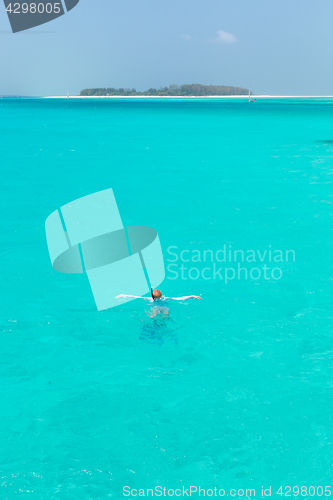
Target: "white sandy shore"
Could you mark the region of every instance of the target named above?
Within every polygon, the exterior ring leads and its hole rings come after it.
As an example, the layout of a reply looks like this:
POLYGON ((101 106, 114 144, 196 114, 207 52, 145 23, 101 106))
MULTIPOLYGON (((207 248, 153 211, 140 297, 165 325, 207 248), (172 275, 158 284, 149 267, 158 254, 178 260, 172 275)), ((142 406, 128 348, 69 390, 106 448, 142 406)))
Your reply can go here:
MULTIPOLYGON (((45 96, 44 99, 184 99, 243 99, 248 100, 248 95, 243 95, 239 96, 68 96, 45 96)), ((251 98, 255 99, 260 98, 266 98, 270 99, 281 98, 285 99, 294 98, 304 99, 309 98, 333 98, 333 96, 284 96, 262 95, 251 95, 251 98)))

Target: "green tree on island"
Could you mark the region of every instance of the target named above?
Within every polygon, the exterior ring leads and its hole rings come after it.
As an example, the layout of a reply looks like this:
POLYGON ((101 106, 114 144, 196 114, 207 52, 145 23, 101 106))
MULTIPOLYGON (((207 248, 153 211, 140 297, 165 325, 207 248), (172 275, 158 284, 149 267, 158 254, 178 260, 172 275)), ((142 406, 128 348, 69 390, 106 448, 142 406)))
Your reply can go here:
POLYGON ((220 86, 196 84, 186 84, 179 86, 177 84, 173 84, 168 87, 157 89, 151 88, 143 92, 128 88, 103 88, 85 89, 80 92, 80 96, 185 96, 215 96, 248 95, 249 90, 244 88, 229 86, 220 86))

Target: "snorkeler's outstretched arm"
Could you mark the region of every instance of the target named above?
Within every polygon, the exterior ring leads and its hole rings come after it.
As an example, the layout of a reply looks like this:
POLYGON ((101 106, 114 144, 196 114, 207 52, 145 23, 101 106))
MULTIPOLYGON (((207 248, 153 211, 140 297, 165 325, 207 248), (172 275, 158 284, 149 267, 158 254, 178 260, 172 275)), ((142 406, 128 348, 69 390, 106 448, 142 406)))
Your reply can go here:
POLYGON ((180 301, 194 298, 197 299, 202 300, 202 297, 193 295, 189 296, 185 296, 176 298, 172 297, 167 297, 173 300, 175 300, 180 301))
POLYGON ((149 297, 143 297, 139 296, 127 295, 122 294, 115 297, 116 298, 124 298, 129 297, 134 298, 143 299, 151 301, 151 298, 149 297))

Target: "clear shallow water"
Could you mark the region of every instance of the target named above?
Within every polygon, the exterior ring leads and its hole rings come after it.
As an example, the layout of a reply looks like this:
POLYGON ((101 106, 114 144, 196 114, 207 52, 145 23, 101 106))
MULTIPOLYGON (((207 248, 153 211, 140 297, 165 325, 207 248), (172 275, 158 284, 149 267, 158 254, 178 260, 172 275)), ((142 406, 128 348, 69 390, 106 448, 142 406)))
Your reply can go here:
MULTIPOLYGON (((196 485, 208 488, 256 488, 258 497, 261 486, 330 485, 332 458, 332 362, 332 248, 333 100, 267 100, 254 103, 227 101, 107 101, 2 99, 0 105, 2 194, 1 199, 1 351, 0 462, 2 498, 122 498, 122 488, 174 487, 196 485), (46 217, 58 207, 74 199, 112 186, 125 225, 150 225, 158 230, 167 264, 169 246, 184 250, 216 250, 227 248, 247 250, 294 250, 296 259, 276 264, 282 272, 281 279, 237 280, 173 279, 170 271, 160 288, 167 295, 202 294, 202 302, 172 305, 169 318, 151 319, 140 300, 119 308, 97 313, 86 277, 54 273, 50 263, 43 230, 46 217)), ((195 263, 200 272, 212 263, 195 263)), ((257 262, 246 267, 263 267, 257 262)))

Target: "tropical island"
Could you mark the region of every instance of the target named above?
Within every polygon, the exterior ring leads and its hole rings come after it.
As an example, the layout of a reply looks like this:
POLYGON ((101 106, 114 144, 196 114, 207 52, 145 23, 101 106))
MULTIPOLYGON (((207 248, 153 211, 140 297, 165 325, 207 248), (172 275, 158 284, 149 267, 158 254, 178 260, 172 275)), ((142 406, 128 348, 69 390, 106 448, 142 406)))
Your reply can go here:
POLYGON ((186 84, 179 86, 174 84, 167 87, 157 89, 151 88, 145 91, 137 91, 133 88, 103 88, 85 89, 80 92, 80 97, 99 96, 171 96, 179 97, 184 96, 229 96, 248 95, 250 90, 239 87, 207 85, 197 84, 186 84))

